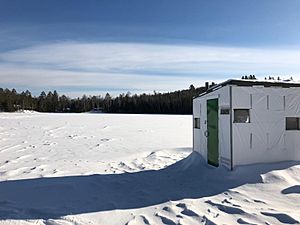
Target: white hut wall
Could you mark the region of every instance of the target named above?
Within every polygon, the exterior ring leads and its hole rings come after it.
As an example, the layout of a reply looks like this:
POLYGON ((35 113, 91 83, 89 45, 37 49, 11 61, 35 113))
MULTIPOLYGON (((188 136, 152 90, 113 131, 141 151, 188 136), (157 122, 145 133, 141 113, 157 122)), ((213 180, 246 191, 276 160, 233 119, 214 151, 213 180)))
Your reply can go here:
POLYGON ((234 165, 242 165, 256 163, 273 162, 291 160, 300 160, 300 126, 298 130, 286 130, 286 117, 300 118, 300 88, 262 87, 258 86, 248 87, 242 87, 232 86, 232 93, 233 119, 233 157, 234 165), (238 116, 238 110, 249 110, 250 121, 244 123, 240 121, 235 121, 238 116))

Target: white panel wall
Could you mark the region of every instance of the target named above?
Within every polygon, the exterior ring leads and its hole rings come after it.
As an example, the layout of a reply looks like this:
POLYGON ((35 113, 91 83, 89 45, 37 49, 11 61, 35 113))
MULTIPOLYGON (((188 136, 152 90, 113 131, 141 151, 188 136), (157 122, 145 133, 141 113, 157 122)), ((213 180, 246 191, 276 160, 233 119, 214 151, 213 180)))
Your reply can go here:
POLYGON ((238 109, 250 108, 250 96, 249 91, 247 87, 235 87, 234 85, 233 89, 232 100, 232 104, 233 108, 240 108, 238 109))
MULTIPOLYGON (((285 104, 284 102, 285 110, 285 116, 288 117, 300 117, 300 88, 290 88, 286 90, 285 96, 285 104)), ((284 138, 284 142, 286 150, 289 154, 289 160, 300 160, 300 131, 296 131, 288 130, 289 131, 285 131, 284 138), (294 158, 291 157, 294 156, 294 158)))
POLYGON ((230 114, 220 114, 220 110, 223 108, 230 108, 230 95, 229 86, 224 86, 226 87, 221 88, 219 92, 219 145, 220 163, 228 168, 232 167, 231 166, 231 156, 230 137, 230 114))
POLYGON ((193 118, 200 118, 200 129, 193 129, 194 131, 194 151, 196 151, 200 153, 205 160, 207 160, 207 140, 205 134, 206 129, 207 131, 206 120, 207 116, 206 115, 206 100, 203 98, 197 98, 193 100, 193 118))
POLYGON ((230 148, 230 115, 220 115, 220 107, 229 107, 230 103, 229 91, 229 87, 226 86, 205 95, 201 97, 195 98, 193 101, 193 113, 194 117, 200 116, 201 129, 194 129, 194 150, 198 152, 202 155, 205 160, 207 160, 207 137, 204 135, 207 130, 207 107, 206 103, 208 99, 219 98, 219 148, 220 164, 224 165, 230 169, 230 165, 229 163, 231 159, 230 148))
POLYGON ((300 115, 300 88, 290 88, 286 90, 285 98, 286 100, 285 106, 286 110, 286 115, 291 116, 295 116, 300 115))
POLYGON ((233 146, 234 158, 233 156, 234 165, 240 165, 256 163, 273 162, 288 160, 300 160, 300 130, 292 131, 286 131, 285 122, 285 117, 290 116, 300 117, 300 88, 256 87, 237 87, 233 86, 232 89, 233 105, 233 109, 243 108, 250 109, 250 123, 233 123, 233 146))
MULTIPOLYGON (((201 147, 202 141, 200 140, 202 133, 201 129, 199 129, 193 128, 193 150, 198 152, 202 155, 205 153, 201 152, 205 150, 201 147)), ((201 103, 200 98, 195 98, 197 99, 193 99, 193 119, 196 118, 200 118, 200 128, 202 128, 202 124, 203 118, 201 118, 201 109, 200 111, 201 103)), ((193 122, 193 127, 194 125, 194 120, 193 122)))

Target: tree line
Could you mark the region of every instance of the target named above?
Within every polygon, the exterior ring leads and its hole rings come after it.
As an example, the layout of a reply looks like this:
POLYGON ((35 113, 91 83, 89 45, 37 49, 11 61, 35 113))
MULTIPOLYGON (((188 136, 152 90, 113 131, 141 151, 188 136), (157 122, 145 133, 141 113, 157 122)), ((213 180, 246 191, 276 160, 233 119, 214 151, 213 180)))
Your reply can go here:
POLYGON ((109 93, 104 96, 88 96, 84 95, 80 98, 71 98, 64 95, 60 95, 55 91, 49 91, 47 94, 43 91, 38 97, 32 96, 31 92, 27 90, 19 93, 14 89, 13 90, 0 88, 0 111, 11 112, 22 110, 32 110, 40 112, 88 112, 90 111, 112 113, 140 113, 163 114, 192 114, 192 98, 204 92, 207 88, 208 83, 205 87, 201 87, 195 88, 192 84, 188 89, 165 93, 159 93, 155 92, 152 94, 137 94, 131 95, 130 93, 122 94, 116 97, 111 97, 109 93))

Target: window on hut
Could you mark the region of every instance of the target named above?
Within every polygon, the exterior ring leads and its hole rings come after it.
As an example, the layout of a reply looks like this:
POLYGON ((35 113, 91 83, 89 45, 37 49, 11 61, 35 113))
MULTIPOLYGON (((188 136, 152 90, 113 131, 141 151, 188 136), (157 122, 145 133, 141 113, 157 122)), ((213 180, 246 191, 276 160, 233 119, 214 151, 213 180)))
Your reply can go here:
POLYGON ((300 124, 299 122, 300 118, 298 117, 286 117, 286 130, 300 130, 300 124))
POLYGON ((249 109, 234 109, 234 123, 250 123, 250 116, 249 109))
POLYGON ((194 128, 199 129, 200 129, 200 118, 194 118, 194 128))

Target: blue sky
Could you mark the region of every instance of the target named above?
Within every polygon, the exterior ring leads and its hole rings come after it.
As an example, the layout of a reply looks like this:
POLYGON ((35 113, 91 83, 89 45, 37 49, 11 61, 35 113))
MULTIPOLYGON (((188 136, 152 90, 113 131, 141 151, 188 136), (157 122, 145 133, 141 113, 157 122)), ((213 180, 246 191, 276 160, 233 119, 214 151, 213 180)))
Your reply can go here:
POLYGON ((202 85, 204 81, 221 81, 225 79, 239 77, 245 74, 255 74, 262 77, 266 75, 278 75, 300 79, 300 1, 296 0, 227 0, 193 1, 165 0, 156 1, 128 0, 85 1, 51 0, 0 0, 0 71, 1 87, 15 88, 21 91, 29 88, 36 96, 43 90, 55 90, 73 96, 80 96, 84 94, 103 94, 107 92, 116 94, 129 91, 135 93, 158 91, 170 91, 186 88, 191 84, 197 86, 202 85))

